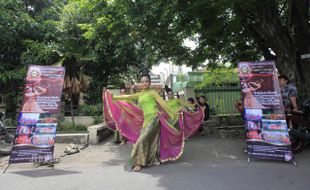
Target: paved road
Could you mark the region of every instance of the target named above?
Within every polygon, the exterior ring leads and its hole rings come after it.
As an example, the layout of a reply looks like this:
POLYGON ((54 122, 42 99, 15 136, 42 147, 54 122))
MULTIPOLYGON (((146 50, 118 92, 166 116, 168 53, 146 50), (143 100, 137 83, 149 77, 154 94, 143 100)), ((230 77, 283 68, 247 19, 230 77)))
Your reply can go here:
MULTIPOLYGON (((104 190, 145 190, 165 190, 167 189, 188 190, 258 190, 266 189, 271 190, 308 190, 310 187, 310 147, 296 156, 296 160, 299 166, 296 167, 289 163, 257 160, 247 164, 247 156, 241 150, 244 146, 243 140, 231 139, 220 139, 204 137, 195 137, 187 142, 183 156, 175 162, 167 163, 160 166, 143 169, 141 172, 137 173, 129 171, 128 162, 131 146, 127 145, 123 146, 115 145, 109 141, 95 146, 91 146, 77 154, 62 158, 61 163, 57 164, 54 170, 46 167, 34 168, 33 164, 23 164, 13 165, 9 169, 6 174, 0 174, 0 190, 15 190, 19 189, 26 190, 46 189, 51 190, 55 189, 74 190, 93 190, 97 189, 104 190)), ((57 144, 56 149, 56 156, 60 155, 64 149, 64 144, 57 144)), ((7 157, 1 158, 2 164, 7 157)), ((5 168, 1 165, 0 172, 5 168)))

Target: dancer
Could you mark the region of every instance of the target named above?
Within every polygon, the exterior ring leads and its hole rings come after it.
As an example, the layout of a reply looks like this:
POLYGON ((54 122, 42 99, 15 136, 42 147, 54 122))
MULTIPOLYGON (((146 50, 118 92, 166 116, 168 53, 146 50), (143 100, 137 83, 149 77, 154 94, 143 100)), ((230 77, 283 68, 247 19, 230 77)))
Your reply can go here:
POLYGON ((45 93, 47 90, 48 89, 38 86, 33 87, 27 86, 26 86, 24 98, 24 103, 22 108, 22 112, 35 112, 42 113, 43 111, 37 103, 36 101, 36 97, 41 95, 45 93))
POLYGON ((242 91, 244 95, 244 107, 247 108, 264 108, 264 106, 256 99, 252 93, 260 88, 261 88, 261 84, 263 81, 262 79, 254 82, 250 82, 246 83, 247 82, 241 82, 242 91))
POLYGON ((168 99, 167 103, 170 108, 174 111, 176 112, 181 111, 183 118, 182 117, 182 122, 184 127, 184 131, 185 137, 186 139, 192 136, 197 133, 202 123, 204 116, 203 110, 202 109, 197 107, 196 111, 195 112, 191 111, 196 108, 195 104, 192 104, 185 102, 178 98, 174 98, 174 94, 172 90, 170 88, 166 88, 168 99))
POLYGON ((198 103, 193 99, 195 98, 190 97, 187 99, 188 103, 192 106, 190 107, 194 107, 193 108, 189 110, 193 112, 197 111, 199 106, 198 107, 198 103))
MULTIPOLYGON (((120 143, 120 145, 125 145, 127 143, 127 139, 123 136, 121 134, 117 128, 116 128, 114 136, 115 139, 114 140, 115 143, 120 143)), ((120 95, 125 95, 129 94, 127 92, 127 88, 123 86, 123 87, 120 88, 120 95)), ((126 101, 125 99, 125 102, 132 103, 131 101, 126 101)))
MULTIPOLYGON (((119 115, 125 114, 124 110, 132 113, 128 107, 125 109, 120 109, 122 103, 118 101, 114 103, 110 98, 111 94, 108 90, 105 94, 105 108, 110 109, 110 112, 116 123, 121 133, 126 137, 128 137, 135 141, 131 155, 131 159, 134 171, 140 171, 142 167, 156 165, 169 160, 175 160, 179 158, 183 152, 184 138, 182 127, 178 125, 179 114, 174 112, 159 95, 156 91, 149 89, 151 80, 149 74, 143 73, 141 76, 141 82, 139 86, 142 91, 136 94, 119 96, 114 96, 114 100, 129 100, 136 99, 141 107, 142 108, 143 120, 141 129, 137 139, 134 138, 137 133, 137 128, 133 129, 134 132, 128 130, 129 128, 131 129, 137 125, 128 124, 128 122, 122 122, 127 125, 127 131, 122 125, 119 115)), ((134 122, 139 123, 139 112, 135 111, 136 116, 129 114, 131 118, 129 122, 134 122)))
POLYGON ((192 105, 187 104, 179 99, 178 98, 174 98, 174 94, 172 90, 169 88, 167 88, 166 91, 168 99, 167 102, 168 105, 172 110, 177 111, 181 109, 181 106, 188 106, 188 107, 192 105))
POLYGON ((181 111, 179 110, 186 111, 191 110, 195 108, 195 104, 191 104, 184 101, 178 98, 175 98, 172 89, 168 88, 167 87, 166 91, 168 99, 167 102, 168 106, 174 111, 176 112, 177 111, 181 111))
POLYGON ((210 113, 210 109, 208 103, 207 104, 205 96, 201 95, 198 99, 198 103, 199 107, 203 110, 204 114, 203 123, 200 128, 199 130, 199 134, 202 136, 206 135, 206 133, 204 129, 204 126, 207 127, 207 122, 209 119, 210 113))

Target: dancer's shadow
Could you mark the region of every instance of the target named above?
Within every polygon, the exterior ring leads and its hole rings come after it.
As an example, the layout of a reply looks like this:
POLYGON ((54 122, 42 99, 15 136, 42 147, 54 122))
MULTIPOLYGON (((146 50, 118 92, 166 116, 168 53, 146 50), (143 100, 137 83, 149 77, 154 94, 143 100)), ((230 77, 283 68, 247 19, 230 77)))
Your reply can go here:
POLYGON ((123 166, 126 171, 130 170, 130 155, 132 147, 132 145, 130 144, 123 145, 115 144, 112 142, 112 138, 108 140, 110 141, 105 142, 104 146, 105 145, 107 149, 103 152, 108 153, 114 155, 114 158, 107 160, 101 163, 105 166, 123 166))

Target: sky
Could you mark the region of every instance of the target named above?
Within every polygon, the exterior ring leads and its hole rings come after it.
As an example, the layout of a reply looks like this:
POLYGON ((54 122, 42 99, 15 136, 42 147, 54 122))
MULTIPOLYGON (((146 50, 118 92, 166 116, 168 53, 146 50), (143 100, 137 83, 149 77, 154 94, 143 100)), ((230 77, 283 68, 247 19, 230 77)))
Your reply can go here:
MULTIPOLYGON (((171 64, 163 62, 162 61, 159 65, 155 66, 153 66, 151 72, 155 74, 157 74, 164 73, 165 77, 165 78, 171 74, 178 74, 178 70, 176 65, 171 66, 171 64)), ((192 50, 196 48, 198 44, 193 40, 189 39, 191 38, 186 38, 184 41, 183 45, 190 48, 192 50)), ((189 67, 186 67, 184 64, 182 67, 182 74, 184 74, 193 70, 189 67)))

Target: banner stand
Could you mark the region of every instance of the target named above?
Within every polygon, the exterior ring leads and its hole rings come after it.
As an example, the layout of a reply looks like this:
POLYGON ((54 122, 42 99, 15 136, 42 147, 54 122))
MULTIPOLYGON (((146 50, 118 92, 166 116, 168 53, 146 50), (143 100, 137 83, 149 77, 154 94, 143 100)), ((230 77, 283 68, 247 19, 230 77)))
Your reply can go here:
MULTIPOLYGON (((289 162, 296 167, 298 167, 298 165, 296 161, 295 162, 295 158, 294 158, 290 161, 289 162)), ((247 163, 250 164, 252 160, 253 160, 255 159, 250 159, 252 158, 248 155, 247 163)))
POLYGON ((3 172, 4 175, 6 171, 7 171, 11 164, 11 162, 8 162, 8 165, 3 172))
POLYGON ((58 124, 61 105, 61 99, 63 87, 65 71, 64 67, 43 66, 35 65, 29 65, 25 81, 23 102, 21 108, 18 120, 10 158, 8 164, 3 173, 7 171, 11 164, 28 163, 38 164, 38 166, 47 165, 54 168, 54 164, 58 162, 59 158, 54 158, 54 148, 56 137, 56 131, 58 124))
POLYGON ((296 167, 298 167, 298 165, 295 160, 294 158, 292 161, 292 164, 296 167))
POLYGON ((244 117, 245 123, 248 160, 247 159, 248 165, 252 159, 259 159, 274 160, 290 162, 297 167, 291 147, 290 137, 282 100, 281 91, 278 80, 278 76, 274 61, 261 61, 257 62, 239 62, 238 67, 241 91, 243 97, 244 117))
MULTIPOLYGON (((51 166, 51 169, 54 169, 54 162, 47 162, 41 161, 43 162, 33 162, 33 164, 40 164, 36 167, 34 168, 37 168, 41 165, 46 165, 51 166)), ((5 174, 8 169, 11 165, 12 164, 10 161, 6 164, 8 164, 4 171, 1 173, 5 174)))

